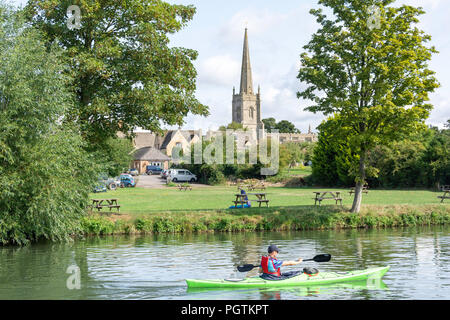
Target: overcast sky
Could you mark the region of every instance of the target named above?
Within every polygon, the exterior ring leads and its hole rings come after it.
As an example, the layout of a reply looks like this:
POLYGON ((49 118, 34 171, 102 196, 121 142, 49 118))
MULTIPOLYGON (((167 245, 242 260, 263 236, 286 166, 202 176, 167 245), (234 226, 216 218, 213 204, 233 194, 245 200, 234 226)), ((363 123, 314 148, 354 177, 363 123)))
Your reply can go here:
MULTIPOLYGON (((193 4, 197 9, 197 13, 187 27, 171 37, 172 45, 185 47, 197 50, 200 55, 194 64, 198 72, 196 97, 204 104, 209 105, 211 115, 207 118, 189 115, 182 129, 216 129, 231 122, 232 100, 233 85, 239 91, 244 29, 248 27, 250 55, 253 72, 254 89, 261 85, 261 106, 262 118, 275 117, 277 121, 288 120, 294 123, 302 132, 306 132, 310 123, 313 130, 324 119, 323 115, 302 111, 307 105, 306 101, 297 99, 296 94, 301 85, 297 78, 300 53, 318 27, 313 16, 308 13, 311 8, 318 7, 317 0, 229 0, 225 1, 211 0, 169 0, 170 3, 193 4)), ((405 4, 423 7, 426 12, 421 18, 420 27, 432 37, 432 43, 439 52, 431 61, 430 68, 437 72, 437 78, 442 86, 431 95, 431 103, 435 106, 427 123, 441 127, 450 117, 450 29, 448 21, 450 14, 450 0, 398 0, 396 5, 405 4)), ((15 4, 25 4, 26 0, 14 0, 15 4)))

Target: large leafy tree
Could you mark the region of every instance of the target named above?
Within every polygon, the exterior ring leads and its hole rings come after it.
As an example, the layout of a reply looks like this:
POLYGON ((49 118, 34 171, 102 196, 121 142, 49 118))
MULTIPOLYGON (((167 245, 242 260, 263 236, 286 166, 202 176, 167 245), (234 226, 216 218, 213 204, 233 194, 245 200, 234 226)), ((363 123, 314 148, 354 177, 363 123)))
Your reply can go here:
POLYGON ((224 133, 227 129, 230 130, 241 130, 245 131, 248 129, 243 127, 243 124, 239 123, 233 121, 226 126, 221 126, 219 127, 219 131, 223 131, 224 133))
POLYGON ((445 124, 446 129, 439 130, 435 127, 435 133, 425 152, 424 158, 424 162, 428 164, 427 176, 429 180, 428 183, 436 187, 443 185, 450 185, 450 120, 448 120, 446 126, 445 124))
POLYGON ((296 128, 294 124, 287 120, 282 120, 276 124, 275 129, 276 129, 281 133, 300 133, 300 130, 296 128))
POLYGON ((0 2, 0 186, 0 244, 16 243, 23 244, 29 241, 44 238, 55 240, 67 239, 79 230, 79 220, 85 213, 90 189, 94 181, 96 167, 85 150, 78 128, 62 125, 62 121, 73 100, 65 85, 70 80, 65 74, 60 50, 54 47, 48 48, 39 33, 34 29, 25 27, 23 21, 13 10, 3 7, 0 2))
POLYGON ((262 119, 263 124, 264 122, 265 131, 266 129, 268 133, 274 130, 278 130, 280 134, 281 133, 301 133, 299 129, 296 128, 294 124, 287 120, 281 120, 281 121, 277 123, 275 118, 271 117, 271 118, 262 119))
POLYGON ((110 138, 106 141, 105 145, 98 149, 96 153, 97 159, 103 164, 105 172, 108 172, 109 176, 114 177, 127 170, 134 159, 133 155, 134 147, 133 142, 126 138, 110 138))
POLYGON ((416 131, 428 116, 432 106, 428 103, 429 93, 439 86, 433 72, 428 67, 428 62, 436 51, 434 47, 426 45, 432 38, 416 27, 418 16, 424 14, 423 9, 405 5, 398 7, 390 6, 395 0, 318 0, 320 4, 332 9, 333 15, 330 19, 321 9, 314 9, 310 11, 320 25, 319 29, 304 48, 307 51, 301 54, 301 66, 298 76, 299 81, 307 84, 307 88, 298 93, 298 97, 313 102, 305 109, 314 113, 321 112, 326 115, 338 113, 346 130, 337 130, 335 134, 348 135, 351 150, 359 156, 357 163, 353 163, 355 175, 356 190, 351 212, 359 212, 362 198, 362 187, 366 181, 368 152, 376 146, 388 143, 416 131))
POLYGON ((263 124, 264 122, 264 127, 267 132, 271 132, 272 130, 276 129, 276 127, 277 123, 275 118, 271 117, 270 118, 262 119, 263 124))
POLYGON ((173 5, 160 0, 64 0, 60 1, 48 0, 30 0, 25 9, 29 22, 45 34, 49 44, 56 44, 65 50, 66 62, 69 66, 73 81, 70 87, 75 94, 77 103, 69 110, 67 120, 79 124, 86 140, 95 148, 120 131, 127 133, 138 127, 158 132, 162 124, 173 125, 182 125, 184 117, 190 112, 194 114, 207 115, 209 110, 197 100, 194 95, 196 88, 196 71, 192 63, 198 56, 196 51, 189 49, 169 46, 169 35, 179 31, 192 19, 196 11, 193 6, 173 5), (81 27, 77 29, 69 29, 67 23, 72 21, 67 15, 67 8, 72 5, 77 5, 81 11, 81 27))
POLYGON ((329 117, 318 126, 319 132, 318 141, 315 145, 312 160, 312 167, 313 179, 316 184, 324 186, 349 185, 354 181, 354 173, 352 169, 351 163, 358 160, 358 156, 351 152, 347 135, 336 135, 337 131, 349 130, 345 128, 339 116, 329 117))

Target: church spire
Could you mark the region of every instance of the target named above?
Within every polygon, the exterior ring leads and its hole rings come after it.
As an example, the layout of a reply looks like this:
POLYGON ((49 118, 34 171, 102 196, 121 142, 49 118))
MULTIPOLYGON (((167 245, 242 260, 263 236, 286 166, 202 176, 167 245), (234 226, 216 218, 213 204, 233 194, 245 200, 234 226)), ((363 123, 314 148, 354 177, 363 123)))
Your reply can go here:
POLYGON ((253 94, 252 72, 251 68, 249 50, 248 41, 247 28, 245 28, 244 44, 243 51, 242 67, 241 72, 240 94, 253 94))

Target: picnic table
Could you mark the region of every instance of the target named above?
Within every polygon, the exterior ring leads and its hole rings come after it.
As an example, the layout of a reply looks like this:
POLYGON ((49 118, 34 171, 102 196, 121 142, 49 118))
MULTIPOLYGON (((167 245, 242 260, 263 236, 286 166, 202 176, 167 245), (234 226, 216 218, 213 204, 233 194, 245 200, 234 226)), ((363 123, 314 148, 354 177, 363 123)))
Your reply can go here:
POLYGON ((337 192, 330 191, 326 191, 324 192, 314 192, 315 194, 315 198, 313 198, 315 201, 315 206, 319 201, 319 207, 321 204, 322 200, 335 200, 337 205, 339 201, 342 207, 342 199, 340 195, 340 192, 336 191, 337 192))
POLYGON ((237 185, 237 191, 246 189, 250 191, 255 190, 265 190, 266 188, 264 182, 254 179, 253 180, 247 181, 245 182, 239 179, 236 185, 237 185))
POLYGON ((99 211, 104 208, 109 208, 110 211, 110 213, 112 208, 116 208, 118 213, 120 209, 120 205, 118 205, 118 199, 92 199, 92 204, 89 206, 93 209, 98 209, 98 211, 99 211), (106 205, 105 203, 106 201, 106 205))
POLYGON ((264 203, 268 206, 269 201, 270 200, 266 199, 266 193, 249 193, 245 194, 235 194, 236 198, 236 200, 234 201, 232 201, 235 205, 236 208, 238 205, 239 204, 243 205, 248 203, 248 201, 255 201, 253 200, 245 200, 246 196, 251 195, 253 195, 257 197, 256 203, 257 201, 259 205, 260 208, 261 206, 261 204, 264 203))
POLYGON ((441 198, 441 201, 439 202, 443 203, 445 199, 450 199, 450 188, 448 189, 443 189, 444 193, 442 196, 438 196, 438 198, 441 198))
POLYGON ((249 190, 264 190, 266 189, 266 185, 265 187, 264 183, 257 183, 259 184, 254 184, 249 186, 249 190))
POLYGON ((187 189, 192 190, 192 187, 189 185, 184 185, 178 184, 177 187, 180 191, 184 189, 185 192, 187 189))
POLYGON ((252 185, 250 184, 237 184, 237 188, 238 192, 240 190, 250 189, 252 185))
MULTIPOLYGON (((363 186, 363 188, 362 192, 368 194, 368 186, 363 186)), ((349 192, 350 195, 354 193, 355 193, 355 187, 352 187, 349 192)))

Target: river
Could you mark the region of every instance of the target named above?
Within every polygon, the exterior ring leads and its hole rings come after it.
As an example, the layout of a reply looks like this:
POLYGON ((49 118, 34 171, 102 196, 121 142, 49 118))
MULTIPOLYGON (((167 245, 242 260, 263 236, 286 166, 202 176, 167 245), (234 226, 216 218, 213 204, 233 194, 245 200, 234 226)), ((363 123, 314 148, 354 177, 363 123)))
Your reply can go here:
MULTIPOLYGON (((56 243, 43 242, 24 247, 0 247, 0 299, 195 299, 237 299, 241 300, 294 299, 353 299, 403 300, 418 299, 450 299, 450 226, 435 226, 429 227, 374 230, 321 231, 199 234, 98 237, 66 243, 56 243), (187 289, 184 278, 241 278, 247 275, 237 272, 235 267, 240 264, 258 263, 270 243, 275 243, 280 249, 279 259, 284 260, 293 260, 299 257, 306 259, 321 253, 328 253, 332 255, 331 261, 326 263, 306 262, 299 266, 283 267, 285 271, 311 266, 323 271, 344 271, 375 266, 392 266, 382 281, 372 284, 338 285, 323 287, 276 289, 248 289, 193 291, 187 289)), ((255 275, 256 270, 246 274, 255 275)))

